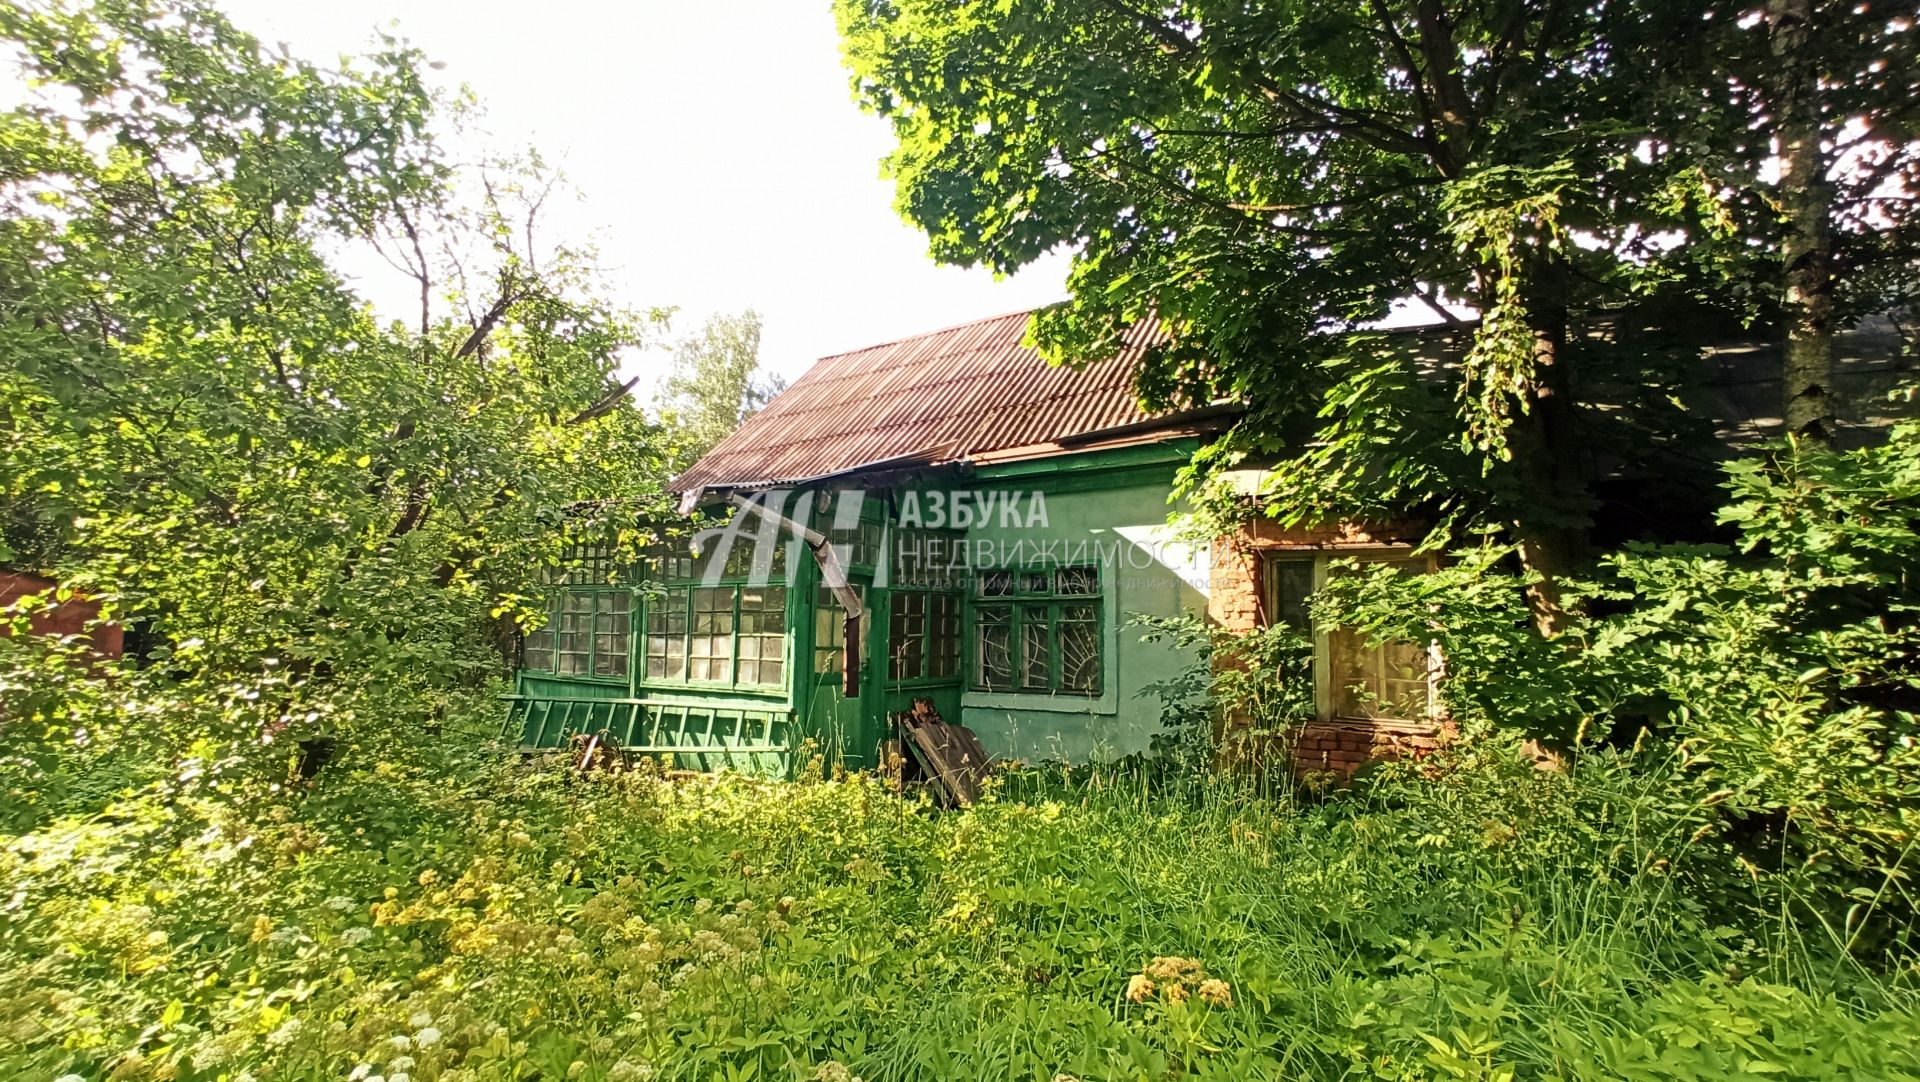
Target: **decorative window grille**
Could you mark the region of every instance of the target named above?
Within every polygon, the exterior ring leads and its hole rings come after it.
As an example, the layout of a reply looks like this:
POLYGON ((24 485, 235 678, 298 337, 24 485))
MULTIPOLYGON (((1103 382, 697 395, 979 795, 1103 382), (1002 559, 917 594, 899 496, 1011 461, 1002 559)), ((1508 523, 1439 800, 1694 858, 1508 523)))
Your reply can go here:
POLYGON ((994 570, 978 576, 973 611, 973 667, 969 682, 977 690, 1089 695, 1100 695, 1103 684, 1103 643, 1099 572, 1096 566, 1079 566, 1048 569, 994 570))

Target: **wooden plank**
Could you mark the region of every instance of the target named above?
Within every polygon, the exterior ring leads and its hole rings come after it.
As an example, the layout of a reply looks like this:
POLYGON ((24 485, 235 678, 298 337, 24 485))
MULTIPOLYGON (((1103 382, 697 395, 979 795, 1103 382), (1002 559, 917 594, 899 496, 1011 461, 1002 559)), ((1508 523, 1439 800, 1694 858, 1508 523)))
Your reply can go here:
POLYGON ((911 710, 897 719, 905 746, 913 754, 946 802, 962 807, 977 802, 987 766, 985 757, 972 733, 963 727, 946 724, 927 699, 915 700, 911 710))

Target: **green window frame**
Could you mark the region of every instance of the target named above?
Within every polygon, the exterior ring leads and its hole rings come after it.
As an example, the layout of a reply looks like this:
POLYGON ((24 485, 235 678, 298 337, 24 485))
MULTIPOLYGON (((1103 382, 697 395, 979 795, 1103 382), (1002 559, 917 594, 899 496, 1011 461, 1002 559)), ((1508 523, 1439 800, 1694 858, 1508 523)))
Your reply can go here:
POLYGON ((549 569, 543 577, 547 590, 547 622, 542 627, 523 636, 521 648, 521 668, 561 676, 626 681, 631 663, 633 599, 629 572, 603 547, 583 546, 569 552, 560 566, 549 569))
POLYGON ((1105 654, 1103 600, 1099 569, 1091 565, 1049 568, 989 570, 977 575, 972 608, 972 645, 969 684, 976 691, 1095 696, 1103 692, 1105 654))
POLYGON ((764 688, 784 685, 787 665, 787 585, 738 583, 711 585, 689 583, 669 585, 648 600, 642 637, 643 682, 712 686, 764 688))
POLYGON ((903 682, 948 682, 958 677, 961 663, 961 633, 962 597, 957 592, 895 589, 891 594, 889 604, 889 680, 903 682))

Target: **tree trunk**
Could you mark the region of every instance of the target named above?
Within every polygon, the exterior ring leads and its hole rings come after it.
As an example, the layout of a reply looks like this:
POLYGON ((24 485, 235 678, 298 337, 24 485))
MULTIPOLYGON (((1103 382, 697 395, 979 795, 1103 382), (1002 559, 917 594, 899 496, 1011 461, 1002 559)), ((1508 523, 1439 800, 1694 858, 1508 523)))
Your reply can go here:
POLYGON ((1831 245, 1830 219, 1833 196, 1821 143, 1822 133, 1814 43, 1814 0, 1770 0, 1768 12, 1775 64, 1770 95, 1780 168, 1779 199, 1783 222, 1782 253, 1786 338, 1783 373, 1785 431, 1798 441, 1822 445, 1830 443, 1834 428, 1831 245))
POLYGON ((1517 418, 1510 437, 1519 488, 1514 526, 1522 567, 1539 577, 1528 589, 1528 604, 1538 631, 1549 638, 1561 633, 1574 611, 1565 600, 1563 583, 1585 556, 1591 501, 1572 390, 1566 344, 1569 318, 1562 287, 1566 269, 1559 259, 1547 257, 1535 272, 1535 287, 1528 308, 1533 338, 1534 390, 1526 412, 1517 418))

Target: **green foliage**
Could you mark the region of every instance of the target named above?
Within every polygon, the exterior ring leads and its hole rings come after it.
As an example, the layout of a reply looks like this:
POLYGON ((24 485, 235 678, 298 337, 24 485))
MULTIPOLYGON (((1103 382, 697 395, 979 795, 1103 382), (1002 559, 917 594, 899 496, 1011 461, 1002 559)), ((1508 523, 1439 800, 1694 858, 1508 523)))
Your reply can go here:
POLYGON ((663 424, 675 444, 673 455, 676 468, 684 469, 785 388, 783 379, 763 373, 759 366, 761 318, 750 310, 736 315, 713 315, 698 335, 681 340, 675 347, 671 371, 661 390, 660 410, 663 424))
POLYGON ((1920 1078, 1919 1012, 1907 994, 1876 978, 1806 969, 1804 945, 1766 923, 1720 924, 1693 902, 1680 875, 1693 846, 1643 774, 1597 757, 1561 776, 1484 747, 1420 778, 1389 771, 1361 787, 1304 805, 1207 780, 1164 786, 1129 768, 1005 775, 972 811, 946 814, 864 777, 772 784, 729 775, 666 781, 649 769, 583 777, 555 767, 507 765, 486 749, 380 726, 403 736, 354 748, 299 798, 252 802, 195 790, 143 792, 4 840, 0 869, 12 900, 0 914, 0 1068, 13 1077, 334 1079, 352 1073, 435 1082, 546 1078, 1144 1079, 1454 1078, 1677 1079, 1741 1076, 1877 1080, 1920 1078))
MULTIPOLYGON (((9 523, 9 549, 105 605, 106 615, 138 631, 141 661, 215 702, 256 695, 259 717, 221 730, 236 748, 312 737, 350 723, 357 694, 376 688, 389 717, 433 718, 444 687, 473 685, 501 669, 539 569, 581 534, 637 543, 634 516, 664 503, 655 434, 613 375, 654 319, 605 302, 586 253, 532 246, 532 224, 555 179, 536 157, 488 158, 456 172, 435 141, 435 128, 457 120, 422 88, 419 53, 386 39, 375 53, 328 69, 269 49, 202 4, 107 3, 0 7, 0 25, 33 91, 0 117, 0 417, 0 518, 9 523), (418 324, 382 323, 335 267, 340 252, 372 246, 389 257, 421 297, 418 324)), ((83 730, 40 708, 32 688, 10 689, 3 709, 48 740, 82 741, 83 730)), ((167 730, 169 711, 153 713, 159 748, 200 735, 167 730)))
POLYGON ((1274 738, 1315 716, 1312 668, 1314 645, 1310 635, 1282 623, 1245 634, 1233 634, 1194 617, 1161 618, 1141 615, 1133 621, 1144 629, 1142 641, 1163 643, 1193 661, 1172 678, 1148 686, 1143 693, 1161 701, 1164 732, 1155 736, 1155 751, 1179 769, 1208 772, 1221 763, 1253 761, 1274 738))
MULTIPOLYGON (((1686 265, 1690 237, 1725 226, 1718 206, 1673 195, 1683 177, 1705 191, 1691 145, 1648 137, 1695 117, 1715 86, 1694 59, 1719 13, 1702 4, 1220 2, 1192 0, 1150 6, 1095 0, 958 4, 935 0, 843 0, 836 6, 856 100, 891 123, 898 144, 887 160, 902 215, 925 232, 935 259, 1011 271, 1058 247, 1074 253, 1069 301, 1038 314, 1030 335, 1053 359, 1080 364, 1111 356, 1119 327, 1150 319, 1170 333, 1171 343, 1145 357, 1139 388, 1154 405, 1245 404, 1249 413, 1202 467, 1275 459, 1284 477, 1261 492, 1278 516, 1431 511, 1472 533, 1515 531, 1564 546, 1590 514, 1580 470, 1588 418, 1543 414, 1542 403, 1589 404, 1596 385, 1567 375, 1590 360, 1582 320, 1603 309, 1650 302, 1725 305, 1719 288, 1686 265), (1400 307, 1419 305, 1445 316, 1447 303, 1473 305, 1485 318, 1458 325, 1465 362, 1445 368, 1348 339, 1400 307), (1330 458, 1358 445, 1365 459, 1337 466, 1342 485, 1317 483, 1330 458), (1388 386, 1437 385, 1439 412, 1388 386), (1424 413, 1416 436, 1395 429, 1413 411, 1424 413), (1523 420, 1549 432, 1511 438, 1523 420), (1446 484, 1426 483, 1442 462, 1446 484)), ((1671 318, 1662 323, 1684 340, 1704 323, 1671 318)), ((1619 448, 1639 464, 1654 445, 1643 440, 1619 448)))
POLYGON ((1512 729, 1547 738, 1576 757, 1630 744, 1655 762, 1676 807, 1687 806, 1728 862, 1794 900, 1799 918, 1825 921, 1834 946, 1881 960, 1901 957, 1916 916, 1909 889, 1911 852, 1920 826, 1920 665, 1913 570, 1920 545, 1920 424, 1898 424, 1884 445, 1843 453, 1803 448, 1732 466, 1723 521, 1740 532, 1735 546, 1639 546, 1603 559, 1595 579, 1579 585, 1590 610, 1552 641, 1528 629, 1520 578, 1503 569, 1499 550, 1463 551, 1441 572, 1411 579, 1378 574, 1343 577, 1317 599, 1317 616, 1387 638, 1438 641, 1448 661, 1443 693, 1450 712, 1472 730, 1512 729))

